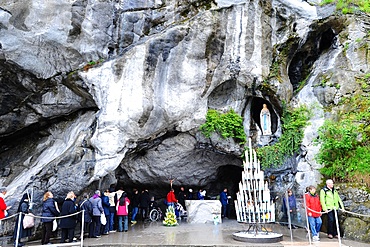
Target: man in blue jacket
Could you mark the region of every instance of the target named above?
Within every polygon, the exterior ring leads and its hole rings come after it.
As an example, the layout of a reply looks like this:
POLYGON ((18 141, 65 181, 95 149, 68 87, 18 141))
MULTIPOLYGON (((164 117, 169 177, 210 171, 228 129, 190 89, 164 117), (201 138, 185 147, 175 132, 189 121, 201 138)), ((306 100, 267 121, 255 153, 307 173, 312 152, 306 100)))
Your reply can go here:
POLYGON ((224 189, 220 194, 220 199, 222 206, 222 218, 226 217, 227 219, 229 215, 228 216, 229 208, 229 204, 228 200, 229 198, 228 193, 227 195, 228 190, 229 189, 225 188, 224 189))

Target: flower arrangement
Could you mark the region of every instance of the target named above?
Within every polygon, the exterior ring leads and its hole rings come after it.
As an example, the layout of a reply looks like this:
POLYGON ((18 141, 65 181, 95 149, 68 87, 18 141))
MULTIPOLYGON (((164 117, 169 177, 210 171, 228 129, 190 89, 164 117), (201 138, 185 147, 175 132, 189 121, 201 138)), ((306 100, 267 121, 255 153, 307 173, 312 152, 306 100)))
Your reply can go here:
POLYGON ((173 206, 169 206, 166 211, 165 218, 163 221, 163 225, 168 226, 177 226, 178 224, 176 217, 175 210, 173 206))

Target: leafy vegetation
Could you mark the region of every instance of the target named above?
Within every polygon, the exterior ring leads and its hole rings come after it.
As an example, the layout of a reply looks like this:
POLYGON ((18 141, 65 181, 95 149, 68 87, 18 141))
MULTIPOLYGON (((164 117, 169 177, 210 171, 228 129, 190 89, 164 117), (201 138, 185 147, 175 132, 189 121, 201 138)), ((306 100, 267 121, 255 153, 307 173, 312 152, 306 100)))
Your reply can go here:
POLYGON ((210 109, 207 113, 206 118, 206 122, 200 126, 200 130, 206 137, 210 137, 212 133, 216 133, 220 134, 224 138, 233 138, 241 144, 244 144, 246 140, 246 136, 244 131, 243 122, 243 118, 237 114, 232 109, 225 113, 221 113, 216 110, 210 109))
POLYGON ((260 160, 262 168, 274 167, 278 167, 282 165, 287 157, 290 156, 299 151, 300 145, 302 141, 304 128, 308 124, 308 120, 310 116, 310 112, 306 106, 302 106, 295 109, 290 109, 284 108, 282 119, 282 135, 279 139, 279 142, 271 146, 266 146, 259 148, 256 150, 259 161, 260 160))
MULTIPOLYGON (((347 182, 351 182, 361 180, 370 184, 370 165, 370 98, 363 92, 359 90, 353 97, 347 98, 341 102, 342 106, 342 110, 338 112, 335 120, 327 120, 319 130, 319 139, 318 141, 321 145, 317 158, 318 162, 322 163, 324 166, 320 171, 324 176, 347 182)), ((370 90, 370 74, 365 75, 357 78, 357 82, 364 91, 370 90)))
POLYGON ((356 11, 360 11, 366 13, 370 13, 370 2, 367 0, 325 0, 321 2, 321 5, 336 3, 336 9, 340 11, 344 14, 348 14, 358 12, 356 11))

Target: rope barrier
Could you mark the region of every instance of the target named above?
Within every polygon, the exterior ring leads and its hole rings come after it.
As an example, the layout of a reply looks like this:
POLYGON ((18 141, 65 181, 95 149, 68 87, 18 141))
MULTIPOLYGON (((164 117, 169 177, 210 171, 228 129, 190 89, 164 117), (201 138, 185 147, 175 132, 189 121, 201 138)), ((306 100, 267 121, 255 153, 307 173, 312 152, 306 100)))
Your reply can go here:
POLYGON ((81 214, 83 210, 80 211, 72 214, 62 216, 52 217, 41 216, 33 215, 29 215, 32 217, 42 219, 40 218, 47 219, 59 219, 66 218, 76 215, 81 214))
MULTIPOLYGON (((83 246, 83 238, 84 220, 84 216, 85 210, 82 210, 75 213, 67 215, 54 217, 38 216, 30 213, 26 214, 26 213, 19 212, 7 217, 2 219, 0 219, 0 223, 1 225, 2 221, 8 220, 15 217, 25 215, 35 218, 42 219, 53 219, 53 220, 66 218, 80 214, 82 214, 81 231, 81 247, 83 246)), ((15 244, 17 247, 19 242, 20 236, 20 229, 23 228, 22 223, 23 225, 22 218, 23 217, 19 217, 18 220, 18 222, 16 222, 17 228, 15 243, 15 244)))
POLYGON ((366 215, 353 212, 345 210, 346 209, 339 209, 339 210, 344 212, 350 214, 362 217, 370 217, 370 215, 366 215))
MULTIPOLYGON (((343 209, 338 209, 338 210, 343 212, 346 213, 362 217, 370 217, 370 215, 366 215, 353 212, 343 209)), ((329 210, 320 212, 314 210, 306 206, 305 207, 306 209, 312 212, 320 214, 325 214, 330 212, 334 210, 334 209, 329 210)))
POLYGON ((332 209, 325 211, 321 211, 319 212, 314 210, 310 208, 305 205, 305 208, 311 212, 313 212, 319 214, 325 214, 330 212, 334 210, 332 209))
POLYGON ((8 216, 4 218, 0 219, 0 222, 6 220, 10 219, 14 217, 15 217, 20 214, 19 212, 13 215, 8 216))

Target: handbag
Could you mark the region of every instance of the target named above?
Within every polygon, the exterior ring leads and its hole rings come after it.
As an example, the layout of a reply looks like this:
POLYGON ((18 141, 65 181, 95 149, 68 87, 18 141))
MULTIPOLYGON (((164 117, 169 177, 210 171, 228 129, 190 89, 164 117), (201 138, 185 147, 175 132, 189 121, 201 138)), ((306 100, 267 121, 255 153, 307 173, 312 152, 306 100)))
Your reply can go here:
POLYGON ((107 221, 106 222, 106 218, 104 213, 102 213, 100 218, 101 222, 102 225, 106 225, 107 221))
POLYGON ((34 227, 35 224, 34 219, 34 215, 31 213, 29 213, 25 215, 23 221, 23 228, 25 229, 34 227))
POLYGON ((53 225, 52 230, 53 232, 57 230, 58 226, 57 221, 55 218, 53 221, 53 225))

